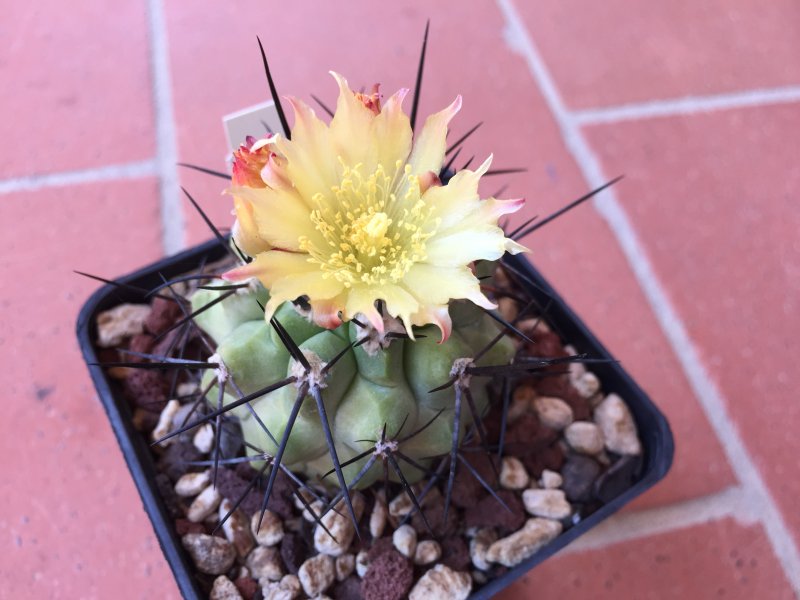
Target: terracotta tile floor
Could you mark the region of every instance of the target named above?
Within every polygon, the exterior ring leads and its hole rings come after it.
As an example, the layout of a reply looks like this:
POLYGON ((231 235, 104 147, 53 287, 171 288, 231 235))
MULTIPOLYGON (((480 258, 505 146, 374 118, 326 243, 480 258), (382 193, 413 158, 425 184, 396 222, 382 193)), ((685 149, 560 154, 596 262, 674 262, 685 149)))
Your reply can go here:
POLYGON ((461 92, 465 106, 454 124, 456 134, 483 120, 462 156, 494 154, 497 166, 527 166, 529 171, 487 185, 488 194, 507 181, 507 195, 527 197, 526 215, 544 214, 617 174, 627 176, 611 193, 535 234, 532 258, 668 415, 677 439, 676 463, 665 481, 629 508, 515 585, 501 598, 789 598, 800 592, 800 520, 793 506, 800 491, 796 354, 800 351, 800 60, 800 10, 795 2, 663 3, 499 0, 495 2, 413 2, 287 3, 278 11, 265 2, 177 2, 129 0, 106 12, 90 1, 65 3, 10 4, 0 27, 5 50, 0 56, 4 137, 0 175, 0 213, 3 217, 0 355, 12 364, 1 375, 9 420, 2 440, 0 597, 97 598, 175 598, 178 594, 78 354, 72 331, 78 308, 94 287, 71 273, 75 268, 113 277, 209 235, 182 202, 177 184, 186 186, 221 226, 229 223, 229 202, 220 196, 220 181, 174 167, 179 160, 221 169, 226 152, 220 117, 267 97, 254 36, 265 39, 279 90, 306 98, 313 92, 332 104, 335 88, 327 70, 341 70, 355 86, 381 81, 384 92, 411 86, 425 19, 433 20, 421 113, 440 108, 461 92))

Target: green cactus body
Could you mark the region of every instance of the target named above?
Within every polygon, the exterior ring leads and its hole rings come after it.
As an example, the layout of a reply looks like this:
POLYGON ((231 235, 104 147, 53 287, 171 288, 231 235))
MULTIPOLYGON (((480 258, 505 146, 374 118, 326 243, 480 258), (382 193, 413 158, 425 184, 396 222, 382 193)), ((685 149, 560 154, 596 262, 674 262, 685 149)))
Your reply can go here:
MULTIPOLYGON (((453 387, 430 393, 432 389, 448 381, 455 359, 472 357, 500 333, 497 324, 468 301, 452 303, 453 332, 445 343, 439 343, 440 332, 433 326, 415 329, 416 340, 394 339, 384 345, 368 344, 347 350, 325 378, 322 396, 341 463, 371 448, 385 427, 387 438, 396 440, 418 431, 400 444, 399 450, 422 464, 450 451, 453 436, 455 396, 453 387)), ((247 395, 296 373, 293 360, 273 327, 264 321, 258 302, 264 303, 264 288, 229 297, 204 312, 197 322, 217 341, 217 352, 238 390, 247 395)), ((278 446, 265 432, 258 419, 280 443, 299 390, 297 385, 289 385, 269 393, 251 403, 253 411, 243 405, 232 411, 240 420, 246 442, 274 456, 278 446)), ((309 393, 301 405, 283 456, 283 464, 312 476, 327 472, 333 467, 315 400, 309 393)), ((351 321, 334 330, 325 330, 313 324, 287 302, 274 314, 305 355, 326 363, 364 336, 364 331, 351 321)), ((505 336, 476 364, 507 364, 515 353, 513 342, 505 336)), ((470 387, 477 413, 484 414, 489 400, 484 380, 470 387)), ((200 290, 192 297, 193 309, 201 308, 221 292, 200 290)), ((367 486, 384 473, 379 463, 359 481, 358 487, 367 486)), ((345 479, 350 482, 368 458, 364 458, 344 468, 345 479)), ((460 424, 460 437, 473 420, 471 412, 463 402, 460 424)), ((403 472, 411 483, 424 475, 420 470, 410 467, 403 472)), ((227 404, 239 399, 228 384, 222 401, 227 404)), ((214 384, 207 395, 208 402, 216 406, 219 391, 214 384)), ((214 373, 207 370, 203 384, 211 385, 214 373)))

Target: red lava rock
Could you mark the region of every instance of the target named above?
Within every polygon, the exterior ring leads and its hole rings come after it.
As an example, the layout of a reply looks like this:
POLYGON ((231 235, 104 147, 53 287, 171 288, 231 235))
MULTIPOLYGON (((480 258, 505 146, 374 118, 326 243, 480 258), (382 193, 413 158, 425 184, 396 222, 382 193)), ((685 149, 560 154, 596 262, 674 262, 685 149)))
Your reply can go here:
MULTIPOLYGON (((443 536, 455 533, 458 527, 460 513, 459 509, 451 504, 447 517, 447 524, 444 520, 444 498, 428 506, 423 507, 424 516, 427 520, 429 525, 435 536, 443 536)), ((414 528, 421 536, 430 533, 421 515, 417 510, 412 517, 411 523, 414 528)))
POLYGON ((521 457, 520 459, 531 477, 539 478, 543 470, 547 469, 558 472, 561 470, 565 460, 565 455, 558 441, 557 441, 544 448, 521 457))
MULTIPOLYGON (((533 340, 535 344, 526 343, 525 348, 529 355, 538 357, 555 358, 567 356, 562 343, 557 333, 538 330, 527 334, 533 340)), ((560 370, 564 366, 558 366, 560 370)))
MULTIPOLYGON (((218 490, 223 497, 236 502, 248 489, 249 481, 244 480, 231 469, 220 467, 217 474, 217 486, 218 490)), ((249 517, 260 510, 263 497, 256 489, 250 489, 246 496, 242 501, 239 506, 249 517)), ((272 497, 269 502, 272 503, 272 497)))
MULTIPOLYGON (((137 334, 130 339, 128 349, 134 352, 145 353, 151 353, 154 343, 154 337, 148 334, 137 334)), ((144 359, 135 355, 127 354, 122 354, 125 356, 125 360, 132 362, 142 362, 144 359)))
POLYGON ((402 600, 410 590, 413 582, 413 568, 408 560, 395 550, 391 550, 383 553, 371 562, 361 582, 361 594, 364 600, 402 600))
POLYGON ((129 375, 124 381, 125 393, 136 406, 155 412, 160 412, 166 404, 169 383, 162 373, 155 370, 132 369, 129 375))
POLYGON ((504 453, 513 456, 520 458, 539 451, 549 445, 559 437, 558 432, 542 425, 537 416, 531 413, 526 413, 508 427, 504 445, 504 453))
MULTIPOLYGON (((473 506, 488 493, 483 486, 463 464, 459 464, 456 472, 451 499, 453 505, 463 508, 473 506)), ((465 457, 480 476, 490 485, 495 482, 496 474, 492 467, 493 463, 498 473, 500 469, 500 462, 495 455, 490 455, 480 451, 464 453, 465 457)))
POLYGON ((157 335, 166 330, 176 322, 183 317, 183 313, 178 302, 156 297, 151 304, 151 311, 144 323, 145 330, 152 334, 157 335))
POLYGON ((300 535, 293 533, 286 533, 283 538, 280 545, 280 554, 285 567, 289 573, 296 575, 300 567, 310 554, 307 545, 300 535))
POLYGON ((206 533, 206 529, 203 523, 195 523, 183 518, 179 518, 174 521, 175 532, 181 537, 189 533, 206 533))
POLYGON ((253 600, 259 588, 258 582, 250 577, 240 577, 233 582, 243 599, 244 600, 253 600))
POLYGON ((496 527, 502 535, 509 534, 522 528, 526 520, 526 513, 523 505, 518 495, 509 490, 498 490, 497 495, 508 507, 510 511, 505 509, 494 497, 488 495, 477 504, 465 511, 465 522, 468 527, 496 527))
POLYGON ((174 518, 182 517, 184 513, 180 500, 174 490, 172 481, 165 473, 158 473, 155 477, 155 481, 159 494, 164 502, 166 508, 169 515, 174 518))
POLYGON ((181 476, 190 470, 187 466, 187 463, 195 461, 202 460, 203 456, 191 442, 178 440, 168 446, 157 462, 157 467, 159 471, 165 475, 173 482, 177 481, 181 476))
POLYGON ((451 536, 440 539, 440 545, 442 550, 441 563, 456 571, 465 571, 471 564, 471 560, 469 552, 469 548, 465 540, 459 536, 451 536))
POLYGON ((337 600, 362 600, 363 598, 361 591, 361 580, 355 575, 351 575, 343 581, 336 583, 329 593, 331 597, 337 600))
POLYGON ((391 537, 382 537, 374 540, 368 551, 367 559, 370 563, 383 554, 394 550, 394 545, 391 537))

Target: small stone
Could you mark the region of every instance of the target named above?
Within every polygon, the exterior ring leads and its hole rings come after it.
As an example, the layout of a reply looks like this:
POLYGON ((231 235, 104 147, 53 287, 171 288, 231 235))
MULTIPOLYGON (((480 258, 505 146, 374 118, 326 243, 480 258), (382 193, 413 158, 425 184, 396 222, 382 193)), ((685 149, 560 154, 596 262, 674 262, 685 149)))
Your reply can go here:
POLYGON ((599 475, 601 471, 601 467, 596 461, 589 457, 575 454, 569 456, 562 468, 561 473, 563 480, 562 487, 568 500, 575 502, 589 502, 592 498, 592 486, 599 475))
POLYGON ((127 338, 144 332, 144 323, 151 311, 150 306, 143 304, 134 304, 126 303, 109 310, 101 312, 96 318, 98 334, 97 345, 103 348, 108 348, 120 345, 127 338))
POLYGON ((618 395, 611 393, 596 408, 594 414, 594 420, 604 435, 606 448, 610 451, 622 455, 641 455, 641 446, 635 422, 627 406, 618 395))
POLYGON ((498 311, 500 314, 506 321, 511 322, 515 320, 519 312, 519 309, 516 302, 511 298, 506 296, 501 298, 497 301, 498 307, 498 311))
POLYGON ((396 518, 402 518, 409 514, 414 508, 413 502, 405 492, 402 492, 390 502, 388 508, 389 515, 396 518))
POLYGON ((526 488, 529 484, 530 478, 523 464, 518 458, 511 456, 507 456, 502 459, 502 463, 499 482, 502 488, 513 490, 518 490, 526 488))
POLYGON ((183 497, 192 497, 196 496, 205 489, 211 482, 211 472, 208 470, 200 472, 188 473, 181 476, 175 484, 174 489, 177 495, 183 497))
POLYGON ((126 396, 138 407, 155 412, 162 410, 166 403, 169 390, 169 382, 164 375, 155 370, 139 369, 131 369, 124 381, 124 388, 126 396))
POLYGON ((600 382, 596 375, 590 372, 586 372, 577 379, 572 380, 572 384, 581 396, 588 399, 595 395, 600 389, 600 382))
POLYGON ((546 396, 541 396, 533 399, 533 407, 541 423, 547 427, 559 431, 565 428, 573 422, 574 417, 572 408, 563 400, 559 398, 546 396))
POLYGON ((364 600, 400 600, 405 598, 413 582, 413 567, 408 560, 395 550, 392 549, 381 554, 372 560, 361 582, 361 593, 364 600))
POLYGON ((236 555, 235 549, 228 541, 222 538, 205 534, 189 533, 182 537, 182 543, 197 567, 201 572, 214 575, 220 575, 226 573, 233 565, 236 555))
MULTIPOLYGON (((237 552, 238 556, 243 558, 249 554, 254 547, 256 543, 250 530, 249 520, 241 510, 237 508, 228 517, 222 525, 223 532, 225 536, 233 545, 237 552)), ((220 521, 233 509, 233 503, 227 499, 223 499, 219 506, 219 517, 220 521)))
POLYGON ((186 519, 179 519, 174 520, 174 525, 176 533, 181 537, 189 533, 205 533, 206 531, 205 526, 201 523, 193 523, 186 519))
POLYGON ((293 600, 299 596, 301 592, 301 584, 297 576, 292 574, 283 576, 279 581, 274 581, 264 580, 262 587, 263 600, 293 600))
POLYGON ((361 550, 356 556, 355 564, 355 568, 356 572, 359 577, 363 578, 367 571, 370 563, 368 550, 361 550))
POLYGON ((331 596, 337 600, 362 600, 361 589, 361 581, 359 577, 355 575, 352 575, 341 582, 335 583, 331 590, 331 596))
POLYGON ((308 522, 315 523, 319 520, 319 516, 325 508, 325 503, 320 500, 312 500, 307 506, 303 506, 301 510, 302 518, 308 522))
POLYGON ((440 543, 442 550, 442 555, 440 561, 443 564, 454 570, 459 571, 467 569, 470 563, 470 558, 469 549, 463 537, 457 535, 453 535, 441 539, 440 543))
POLYGON ((187 513, 187 518, 191 521, 197 523, 201 522, 214 512, 220 504, 221 496, 214 486, 209 485, 197 496, 189 507, 187 513))
MULTIPOLYGON (((191 381, 189 382, 179 383, 176 388, 176 396, 182 398, 197 394, 200 390, 199 385, 195 382, 191 381)), ((188 405, 191 406, 191 403, 188 405)))
POLYGON ((442 550, 440 544, 433 540, 423 540, 417 544, 414 554, 413 562, 417 565, 427 565, 432 563, 438 561, 441 556, 442 550))
POLYGON ((280 544, 280 552, 283 563, 286 569, 289 573, 297 574, 301 565, 309 555, 309 551, 303 539, 299 534, 291 533, 286 533, 280 544))
POLYGON ((256 546, 246 559, 246 566, 250 570, 252 577, 260 580, 264 578, 273 581, 279 581, 284 575, 278 550, 272 547, 256 546))
POLYGON ((387 509, 384 501, 382 498, 376 497, 372 512, 370 516, 369 525, 370 535, 374 538, 378 538, 382 536, 384 531, 387 519, 387 509))
POLYGON ((411 525, 405 524, 395 530, 392 537, 393 543, 396 549, 407 558, 412 558, 416 549, 417 539, 417 535, 416 531, 411 525))
POLYGON ((547 469, 542 471, 540 482, 542 487, 546 489, 555 489, 560 488, 563 482, 562 476, 557 472, 547 469))
POLYGON ((234 584, 244 600, 252 600, 260 587, 257 582, 248 575, 240 575, 234 582, 234 584))
POLYGON ((478 569, 482 571, 486 571, 490 569, 491 565, 487 560, 487 555, 489 548, 498 538, 496 531, 491 528, 481 528, 476 534, 470 542, 470 557, 473 565, 478 569))
POLYGON ((521 530, 507 537, 501 539, 493 543, 488 550, 486 557, 488 561, 500 564, 507 567, 515 566, 531 556, 561 533, 562 527, 561 522, 549 519, 533 518, 528 520, 521 530))
POLYGON ((256 541, 259 545, 268 547, 277 545, 283 539, 284 533, 283 523, 277 515, 268 510, 263 513, 263 519, 261 519, 261 513, 254 513, 250 523, 252 533, 256 541))
POLYGON ((144 324, 145 329, 154 335, 158 335, 165 331, 184 315, 179 303, 166 298, 156 297, 152 300, 151 310, 144 324))
POLYGON ((522 498, 526 511, 533 516, 559 520, 567 517, 571 514, 572 509, 562 490, 554 489, 543 489, 539 490, 529 489, 523 492, 522 498))
POLYGON ((242 597, 234 583, 223 574, 215 579, 209 596, 209 600, 242 600, 242 597))
POLYGON ((308 559, 303 563, 298 572, 298 578, 303 589, 307 595, 313 598, 326 590, 335 581, 335 567, 333 558, 325 554, 320 554, 308 559))
MULTIPOLYGON (((344 554, 348 549, 356 533, 354 525, 343 498, 333 510, 329 511, 320 519, 321 523, 316 525, 314 532, 314 547, 320 553, 335 557, 344 554)), ((350 496, 356 519, 360 519, 365 507, 365 501, 361 494, 355 493, 350 496)))
POLYGON ((198 428, 192 439, 194 445, 201 453, 208 454, 214 447, 214 429, 209 423, 205 423, 198 428))
MULTIPOLYGON (((180 407, 178 400, 169 400, 161 412, 156 426, 151 433, 151 438, 154 442, 159 440, 170 433, 172 429, 173 420, 180 407)), ((176 438, 171 438, 160 443, 159 447, 164 447, 174 442, 176 438)))
POLYGON ((355 568, 355 555, 348 553, 340 556, 335 559, 335 572, 337 581, 343 581, 352 574, 355 568))
POLYGON ((564 435, 567 442, 575 451, 582 454, 593 455, 599 454, 604 449, 604 440, 603 435, 600 429, 596 424, 586 421, 576 421, 568 426, 564 431, 564 435))
POLYGON ((469 574, 464 572, 454 571, 446 566, 440 564, 429 570, 421 577, 409 594, 409 600, 466 600, 472 588, 472 579, 469 574))
POLYGON ((505 503, 509 511, 492 496, 488 495, 473 507, 466 510, 464 520, 467 527, 494 527, 499 529, 502 533, 515 531, 522 527, 526 520, 526 513, 518 494, 508 490, 499 490, 496 495, 505 503))

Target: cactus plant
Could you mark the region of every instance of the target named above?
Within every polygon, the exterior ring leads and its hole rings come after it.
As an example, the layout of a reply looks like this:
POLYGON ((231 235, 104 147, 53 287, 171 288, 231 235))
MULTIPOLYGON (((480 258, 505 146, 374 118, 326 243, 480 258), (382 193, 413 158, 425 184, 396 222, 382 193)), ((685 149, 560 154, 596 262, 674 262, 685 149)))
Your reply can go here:
MULTIPOLYGON (((491 156, 475 170, 452 168, 455 156, 444 160, 467 136, 446 147, 447 125, 461 107, 461 98, 427 119, 418 133, 414 133, 424 47, 410 117, 401 108, 408 90, 400 90, 383 103, 376 86, 370 94, 352 92, 344 77, 332 72, 340 94, 328 125, 304 102, 290 97, 295 114, 294 128, 289 128, 262 49, 263 62, 284 132, 248 139, 235 153, 230 187, 236 218, 229 241, 212 228, 234 263, 213 278, 204 272, 165 282, 153 294, 180 282, 202 282, 191 295, 191 311, 178 300, 185 317, 172 326, 197 326, 208 351, 205 361, 168 357, 142 354, 124 366, 201 370, 205 413, 162 437, 156 444, 208 422, 217 430, 213 466, 245 461, 268 475, 261 511, 267 507, 278 472, 287 473, 297 485, 319 499, 318 490, 306 481, 326 484, 338 490, 326 498, 325 512, 343 499, 354 522, 356 518, 349 493, 383 478, 401 483, 418 510, 422 508, 411 484, 427 476, 429 489, 438 479, 446 481, 446 512, 457 470, 465 470, 502 501, 461 451, 466 442, 502 454, 503 425, 498 449, 490 449, 482 422, 490 403, 487 385, 494 380, 503 385, 503 418, 509 405, 509 377, 538 371, 584 357, 515 359, 515 336, 525 336, 499 313, 489 296, 495 260, 526 250, 516 241, 551 219, 526 223, 507 235, 497 220, 522 208, 523 200, 481 199, 478 193, 480 178, 490 173, 491 156), (221 458, 220 435, 230 418, 240 423, 247 457, 221 458)), ((600 190, 596 190, 566 207, 571 209, 600 190)))

